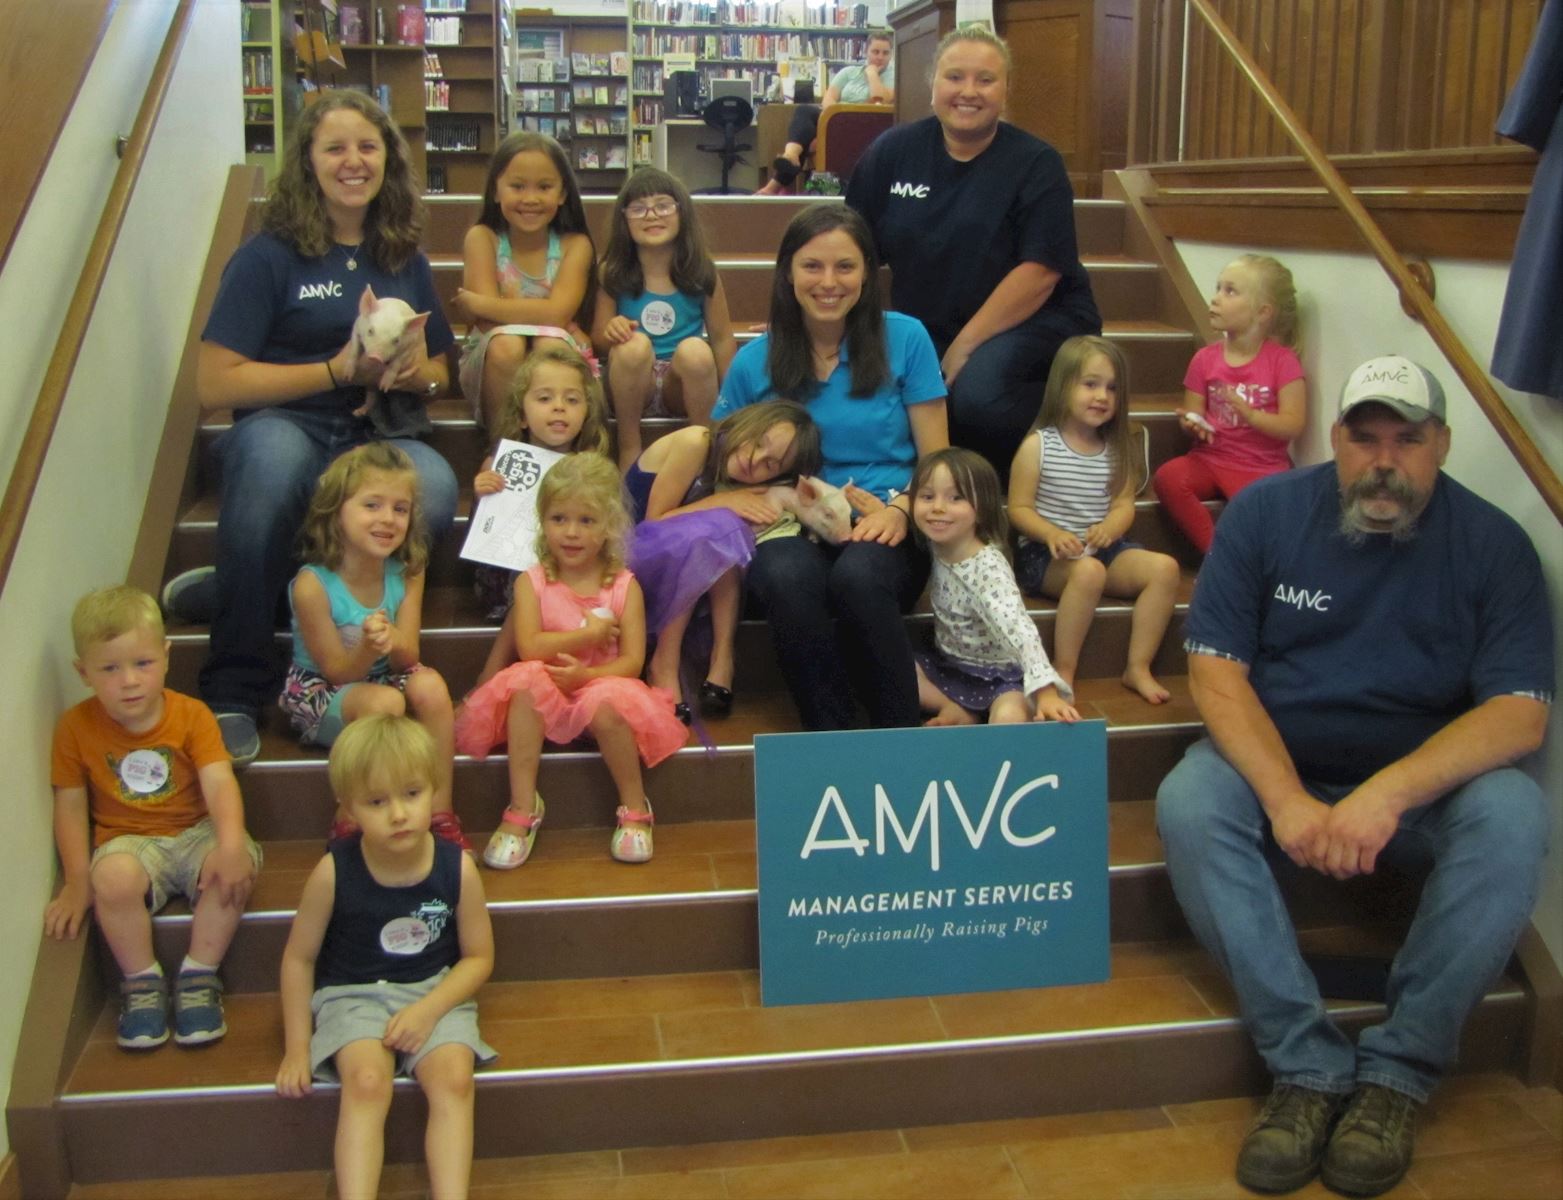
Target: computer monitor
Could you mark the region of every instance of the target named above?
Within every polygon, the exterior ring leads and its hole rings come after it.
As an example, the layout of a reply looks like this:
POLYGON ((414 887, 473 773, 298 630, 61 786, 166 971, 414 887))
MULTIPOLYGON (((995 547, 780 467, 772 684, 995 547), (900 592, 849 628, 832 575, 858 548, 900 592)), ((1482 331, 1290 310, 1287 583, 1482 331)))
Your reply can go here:
POLYGON ((750 79, 712 78, 709 83, 710 89, 710 99, 714 100, 724 96, 737 96, 752 106, 753 102, 753 85, 750 79))

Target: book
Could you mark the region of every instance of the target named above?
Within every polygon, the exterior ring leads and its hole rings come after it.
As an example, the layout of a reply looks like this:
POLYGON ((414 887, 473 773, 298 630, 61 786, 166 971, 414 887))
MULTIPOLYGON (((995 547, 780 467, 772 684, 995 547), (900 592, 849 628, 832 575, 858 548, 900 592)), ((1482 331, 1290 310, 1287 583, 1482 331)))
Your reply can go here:
POLYGON ((613 75, 627 75, 629 71, 629 56, 627 52, 610 52, 610 70, 613 75))
POLYGON ((626 164, 626 148, 622 145, 616 145, 607 148, 604 165, 609 168, 624 168, 626 164))
POLYGON ((345 45, 360 45, 366 41, 366 28, 364 11, 361 5, 344 3, 339 8, 339 34, 341 43, 345 45))
POLYGON ((397 39, 400 44, 423 46, 425 39, 425 14, 420 4, 401 4, 397 10, 397 39))

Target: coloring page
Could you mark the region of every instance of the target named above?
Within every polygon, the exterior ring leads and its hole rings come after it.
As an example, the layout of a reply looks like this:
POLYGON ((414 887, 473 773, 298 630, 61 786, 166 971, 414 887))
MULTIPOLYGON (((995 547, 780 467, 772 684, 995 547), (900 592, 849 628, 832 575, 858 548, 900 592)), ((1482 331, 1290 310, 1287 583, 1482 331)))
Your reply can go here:
POLYGON ((565 456, 551 450, 511 440, 500 440, 492 468, 506 479, 506 490, 482 497, 476 504, 461 558, 523 572, 537 562, 535 542, 539 524, 536 503, 538 486, 549 469, 565 456))

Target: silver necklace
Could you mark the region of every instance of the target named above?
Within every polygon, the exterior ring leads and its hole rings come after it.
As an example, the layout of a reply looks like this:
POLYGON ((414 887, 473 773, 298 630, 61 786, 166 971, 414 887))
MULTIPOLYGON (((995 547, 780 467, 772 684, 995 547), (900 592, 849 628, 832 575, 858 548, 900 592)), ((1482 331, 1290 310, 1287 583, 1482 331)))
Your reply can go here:
POLYGON ((356 254, 362 243, 357 244, 350 246, 338 243, 338 247, 342 249, 345 257, 346 266, 349 271, 356 271, 357 267, 356 254))

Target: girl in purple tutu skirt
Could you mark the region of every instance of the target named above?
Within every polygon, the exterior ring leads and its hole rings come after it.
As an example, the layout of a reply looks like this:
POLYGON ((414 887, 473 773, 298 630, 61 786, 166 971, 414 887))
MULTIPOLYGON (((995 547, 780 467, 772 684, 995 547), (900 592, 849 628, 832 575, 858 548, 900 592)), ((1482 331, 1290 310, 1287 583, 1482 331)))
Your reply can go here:
POLYGON ((766 484, 778 478, 819 470, 819 431, 801 404, 772 400, 738 411, 712 428, 689 426, 653 442, 630 468, 623 480, 639 524, 629 560, 646 593, 648 625, 657 639, 648 667, 649 682, 676 697, 675 713, 688 724, 692 712, 682 697, 680 665, 687 627, 700 597, 709 596, 711 645, 704 681, 698 693, 702 712, 708 716, 728 716, 733 703, 734 643, 741 605, 741 570, 752 559, 755 533, 776 521, 780 513, 765 497, 766 484))
POLYGON ((652 767, 686 743, 687 731, 673 713, 671 696, 647 686, 639 677, 644 663, 646 635, 645 606, 640 586, 623 564, 629 522, 617 469, 605 456, 578 453, 553 466, 539 485, 538 564, 516 578, 512 613, 518 662, 502 670, 468 696, 455 726, 458 749, 481 759, 497 744, 508 744, 510 802, 483 856, 488 866, 503 869, 519 867, 530 855, 545 808, 536 787, 543 741, 565 744, 590 731, 618 790, 617 826, 609 848, 614 859, 644 863, 652 857, 652 810, 642 784, 641 760, 652 767))

